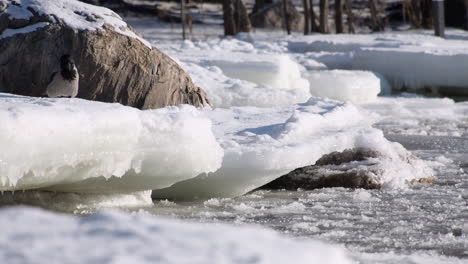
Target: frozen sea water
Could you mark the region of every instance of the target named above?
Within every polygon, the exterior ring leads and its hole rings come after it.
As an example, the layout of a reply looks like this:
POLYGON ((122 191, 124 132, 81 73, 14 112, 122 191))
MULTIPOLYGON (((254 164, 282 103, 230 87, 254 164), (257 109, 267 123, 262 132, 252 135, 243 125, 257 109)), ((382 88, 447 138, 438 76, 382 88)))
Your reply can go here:
POLYGON ((466 136, 466 106, 462 104, 454 104, 444 100, 444 104, 438 105, 438 99, 416 99, 422 105, 410 110, 417 102, 404 96, 394 98, 383 98, 379 108, 372 104, 362 106, 381 115, 382 119, 375 126, 383 130, 389 140, 399 142, 417 156, 428 161, 436 174, 437 179, 434 185, 422 184, 400 189, 364 190, 353 190, 341 188, 330 188, 311 191, 257 191, 244 196, 232 199, 213 199, 206 201, 186 202, 156 201, 153 207, 145 209, 153 214, 193 220, 203 222, 225 222, 239 224, 255 224, 272 228, 291 236, 313 238, 344 245, 354 254, 354 258, 360 263, 468 263, 468 140, 466 136), (398 116, 390 110, 390 105, 397 106, 401 111, 398 116), (424 114, 424 105, 431 106, 432 115, 424 114), (443 113, 441 109, 463 114, 459 116, 443 113), (414 123, 408 124, 410 118, 414 123))

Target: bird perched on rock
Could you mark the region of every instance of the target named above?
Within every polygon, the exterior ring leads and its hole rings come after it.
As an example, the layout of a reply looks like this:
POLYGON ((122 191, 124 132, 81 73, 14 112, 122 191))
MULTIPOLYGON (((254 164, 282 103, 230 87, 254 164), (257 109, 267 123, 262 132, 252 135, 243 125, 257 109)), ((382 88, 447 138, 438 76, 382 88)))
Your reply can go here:
POLYGON ((64 54, 60 59, 60 71, 52 73, 46 92, 48 97, 76 97, 78 93, 79 81, 79 74, 74 62, 71 58, 69 54, 64 54))

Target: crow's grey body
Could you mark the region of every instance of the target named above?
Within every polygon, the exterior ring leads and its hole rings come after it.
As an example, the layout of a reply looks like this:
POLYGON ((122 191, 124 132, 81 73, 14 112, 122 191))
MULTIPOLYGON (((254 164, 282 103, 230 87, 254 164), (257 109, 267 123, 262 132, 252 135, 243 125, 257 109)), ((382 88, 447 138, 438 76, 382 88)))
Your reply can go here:
POLYGON ((50 83, 48 84, 46 92, 48 97, 76 97, 78 93, 79 83, 79 76, 78 71, 74 63, 67 54, 61 57, 61 71, 56 72, 52 75, 50 83))

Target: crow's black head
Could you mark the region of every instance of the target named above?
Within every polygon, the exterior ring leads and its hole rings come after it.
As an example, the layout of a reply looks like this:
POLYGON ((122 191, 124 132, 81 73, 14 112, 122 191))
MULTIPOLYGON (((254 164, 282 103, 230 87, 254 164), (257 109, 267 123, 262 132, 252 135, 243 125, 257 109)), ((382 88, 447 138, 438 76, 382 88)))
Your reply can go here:
POLYGON ((69 54, 65 54, 60 58, 61 74, 65 80, 75 80, 77 77, 77 71, 75 70, 75 66, 74 62, 71 58, 69 54))

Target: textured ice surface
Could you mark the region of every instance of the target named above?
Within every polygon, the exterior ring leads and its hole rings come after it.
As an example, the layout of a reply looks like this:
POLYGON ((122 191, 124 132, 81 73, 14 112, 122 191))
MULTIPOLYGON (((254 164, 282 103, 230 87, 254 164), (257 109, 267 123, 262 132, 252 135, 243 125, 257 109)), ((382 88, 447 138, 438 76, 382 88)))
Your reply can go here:
POLYGON ((224 156, 221 168, 215 172, 178 183, 169 188, 154 191, 153 196, 159 198, 166 198, 187 199, 213 197, 230 197, 243 194, 275 179, 297 168, 313 164, 324 155, 332 152, 355 148, 368 148, 382 153, 387 159, 382 161, 381 165, 386 167, 388 173, 383 173, 378 180, 383 185, 389 187, 404 187, 409 180, 431 176, 431 172, 422 161, 417 161, 413 164, 395 161, 409 155, 401 145, 387 141, 380 130, 371 127, 373 121, 367 113, 360 110, 350 103, 343 103, 327 99, 311 98, 307 103, 281 108, 264 108, 244 107, 225 109, 217 109, 206 113, 214 124, 214 132, 224 150, 224 156))
POLYGON ((353 263, 343 248, 311 240, 297 240, 283 237, 274 232, 256 227, 235 227, 224 225, 212 225, 184 222, 141 214, 130 215, 112 211, 98 213, 91 216, 83 217, 69 216, 26 207, 0 209, 0 225, 7 228, 3 230, 0 239, 0 263, 35 263, 144 263, 179 264, 183 263, 216 264, 220 263, 245 264, 323 263, 340 264, 353 263))
POLYGON ((355 103, 363 103, 375 100, 379 94, 387 94, 391 92, 391 88, 387 81, 381 75, 366 71, 333 70, 328 71, 314 71, 304 74, 309 81, 311 94, 314 96, 323 97, 344 101, 349 101, 355 103))
POLYGON ((205 42, 194 42, 187 41, 175 44, 157 44, 160 48, 177 60, 191 76, 195 83, 207 91, 209 97, 214 106, 219 107, 242 106, 258 106, 262 107, 275 106, 282 106, 305 102, 310 96, 308 81, 301 76, 302 67, 285 54, 270 53, 264 54, 250 43, 233 39, 226 39, 222 40, 212 40, 205 42))
POLYGON ((382 129, 388 134, 404 135, 437 136, 441 136, 468 137, 468 103, 464 102, 456 103, 452 100, 447 98, 430 98, 408 94, 404 94, 404 97, 400 96, 396 97, 382 97, 371 103, 360 105, 364 108, 380 116, 379 120, 375 127, 382 129))
POLYGON ((0 144, 2 148, 0 155, 0 190, 19 190, 41 188, 52 190, 70 191, 94 193, 117 192, 133 192, 168 186, 181 180, 218 169, 221 163, 223 152, 213 134, 210 120, 202 116, 198 110, 191 106, 169 107, 163 109, 142 111, 121 105, 88 101, 80 99, 50 99, 12 96, 3 93, 0 97, 0 144))
MULTIPOLYGON (((51 1, 47 0, 7 0, 8 7, 5 12, 15 19, 24 19, 28 20, 32 15, 30 10, 34 10, 39 15, 48 15, 53 16, 68 26, 77 30, 92 30, 103 29, 104 25, 112 26, 115 31, 121 34, 137 39, 150 48, 152 47, 148 42, 133 32, 121 18, 121 17, 109 9, 88 4, 74 0, 55 0, 51 1)), ((28 32, 32 31, 16 30, 15 34, 28 32)), ((0 35, 0 39, 4 37, 5 32, 0 35)), ((12 36, 11 31, 8 36, 12 36)), ((40 27, 34 27, 35 30, 40 27)), ((33 28, 29 25, 29 29, 33 28)))
POLYGON ((414 32, 396 34, 390 33, 359 35, 318 35, 299 37, 289 40, 288 47, 292 52, 307 53, 309 58, 323 63, 330 68, 339 69, 367 70, 381 73, 385 76, 394 89, 415 89, 434 86, 468 88, 468 76, 461 69, 468 68, 468 53, 466 47, 466 40, 449 38, 445 39, 432 36, 423 32, 414 32))

